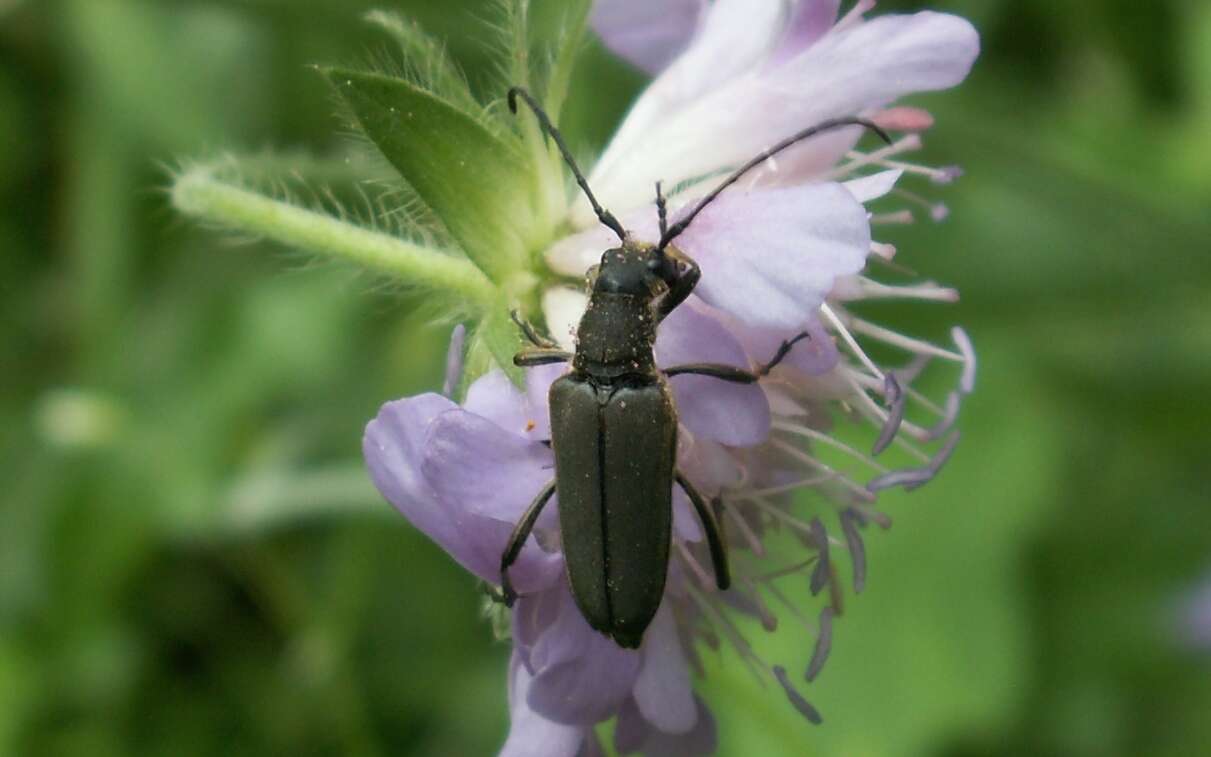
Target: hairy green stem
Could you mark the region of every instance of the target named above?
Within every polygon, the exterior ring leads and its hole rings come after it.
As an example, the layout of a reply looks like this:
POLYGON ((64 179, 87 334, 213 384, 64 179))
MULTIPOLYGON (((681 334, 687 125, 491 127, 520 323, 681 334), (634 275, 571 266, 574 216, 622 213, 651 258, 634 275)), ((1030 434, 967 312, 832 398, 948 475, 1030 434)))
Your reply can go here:
POLYGON ((324 214, 263 195, 224 180, 205 168, 187 170, 178 177, 172 190, 173 203, 182 212, 236 231, 258 235, 293 247, 353 263, 397 278, 408 284, 457 295, 467 303, 480 309, 491 307, 495 297, 495 288, 479 269, 467 260, 380 232, 360 227, 324 214))

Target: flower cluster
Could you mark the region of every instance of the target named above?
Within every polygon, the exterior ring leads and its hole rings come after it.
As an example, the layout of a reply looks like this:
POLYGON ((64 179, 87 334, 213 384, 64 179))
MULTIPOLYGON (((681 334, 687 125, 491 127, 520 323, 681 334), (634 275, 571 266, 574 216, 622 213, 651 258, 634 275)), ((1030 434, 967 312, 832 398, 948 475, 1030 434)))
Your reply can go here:
MULTIPOLYGON (((702 529, 683 494, 674 495, 673 543, 665 596, 639 650, 625 650, 587 626, 567 586, 556 508, 547 508, 510 572, 520 597, 511 616, 513 645, 508 691, 513 725, 502 755, 577 755, 597 750, 594 724, 616 717, 615 746, 621 754, 710 754, 715 747, 715 722, 691 685, 701 647, 729 645, 755 674, 779 683, 793 706, 815 723, 821 719, 784 666, 763 659, 744 636, 745 615, 774 632, 780 606, 816 634, 815 651, 801 678, 812 681, 827 658, 843 573, 860 592, 866 579, 862 528, 891 522, 876 506, 880 491, 893 487, 917 488, 935 476, 959 440, 953 428, 962 398, 974 388, 975 356, 966 334, 957 327, 947 347, 907 336, 857 315, 856 305, 876 298, 952 302, 957 293, 932 283, 888 284, 874 272, 895 270, 893 246, 872 240, 872 229, 911 221, 920 206, 938 220, 946 210, 898 186, 913 176, 947 184, 959 171, 905 162, 933 121, 926 111, 893 105, 902 95, 952 87, 964 79, 979 49, 975 30, 956 16, 932 13, 864 18, 874 3, 863 0, 838 20, 839 0, 601 1, 594 10, 594 27, 614 51, 655 75, 588 176, 595 193, 636 238, 653 241, 660 235, 651 191, 658 180, 670 188, 670 219, 692 207, 725 172, 805 126, 838 117, 863 116, 900 136, 892 145, 860 150, 861 128, 847 128, 804 142, 751 173, 701 213, 676 244, 703 269, 693 296, 662 323, 655 349, 659 365, 711 362, 749 369, 767 362, 782 341, 803 331, 809 335, 760 384, 740 385, 688 374, 670 379, 681 424, 677 465, 698 489, 718 504, 729 536, 735 583, 726 593, 715 590, 702 529), (935 363, 954 365, 955 387, 938 403, 916 388, 918 377, 935 363), (870 345, 902 352, 904 360, 890 368, 871 357, 870 345), (887 449, 911 464, 892 468, 878 458, 887 449), (873 215, 864 205, 878 200, 893 207, 873 215), (853 441, 865 426, 872 440, 853 441)), ((461 370, 461 331, 452 348, 448 391, 389 402, 365 431, 364 454, 376 486, 409 520, 482 580, 498 584, 501 554, 515 524, 554 471, 546 393, 565 365, 529 369, 523 390, 497 369, 471 382, 460 404, 450 398, 461 370)), ((543 281, 540 297, 548 331, 570 351, 586 296, 574 285, 614 241, 581 200, 564 216, 570 233, 547 246, 542 256, 554 277, 543 281)))

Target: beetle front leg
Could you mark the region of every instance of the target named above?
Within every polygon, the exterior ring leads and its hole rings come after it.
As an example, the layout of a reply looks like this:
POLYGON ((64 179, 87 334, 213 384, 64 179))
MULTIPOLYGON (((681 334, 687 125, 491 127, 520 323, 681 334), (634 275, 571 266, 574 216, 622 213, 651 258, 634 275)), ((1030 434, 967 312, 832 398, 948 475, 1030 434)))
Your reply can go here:
POLYGON ((540 514, 555 492, 556 483, 553 478, 539 493, 529 506, 522 518, 515 527, 501 558, 501 595, 506 606, 512 607, 518 595, 513 588, 508 576, 508 569, 516 561, 540 514))
POLYGON ((573 359, 573 354, 557 348, 527 348, 517 353, 512 360, 517 367, 528 367, 567 362, 573 359))
POLYGON ((666 377, 685 374, 707 376, 735 383, 753 383, 768 375, 772 369, 782 362, 796 343, 811 336, 805 331, 788 340, 782 342, 772 359, 755 371, 747 370, 724 364, 704 363, 686 364, 666 369, 664 373, 666 377))
POLYGON ((661 321, 690 296, 701 277, 701 271, 696 261, 672 247, 664 249, 664 254, 671 264, 682 268, 682 273, 670 287, 668 292, 661 298, 656 308, 657 321, 661 321))
POLYGON ((547 349, 551 349, 558 348, 558 344, 552 340, 538 334, 534 326, 521 317, 518 310, 514 309, 510 311, 510 318, 519 328, 528 341, 536 347, 547 349))
POLYGON ((685 476, 678 470, 675 474, 675 479, 689 497, 704 528, 712 560, 718 590, 727 590, 730 586, 731 580, 724 535, 715 511, 705 501, 685 476))

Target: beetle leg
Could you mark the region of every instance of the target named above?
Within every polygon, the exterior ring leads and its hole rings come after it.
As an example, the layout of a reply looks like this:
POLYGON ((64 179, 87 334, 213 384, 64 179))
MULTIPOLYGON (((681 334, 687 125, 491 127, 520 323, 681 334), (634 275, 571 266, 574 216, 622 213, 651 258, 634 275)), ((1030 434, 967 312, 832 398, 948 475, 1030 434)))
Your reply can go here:
POLYGON ((690 499, 704 527, 715 573, 717 587, 721 590, 728 590, 731 581, 723 531, 718 518, 718 513, 705 502, 699 493, 681 472, 677 471, 674 478, 690 499))
POLYGON ((703 363, 693 363, 680 365, 664 370, 664 376, 669 377, 686 374, 707 376, 735 383, 753 383, 759 380, 760 375, 752 371, 725 364, 703 363))
POLYGON ((685 364, 664 370, 665 377, 670 377, 681 374, 703 375, 735 383, 753 383, 766 376, 776 366, 782 362, 796 343, 811 336, 806 331, 782 342, 772 359, 755 371, 748 370, 725 364, 703 363, 685 364))
POLYGON ((512 586, 508 576, 508 569, 516 561, 540 514, 555 492, 556 483, 553 478, 538 494, 514 529, 501 558, 501 592, 505 604, 511 607, 518 596, 512 586))
POLYGON ((510 310, 510 318, 521 330, 528 341, 535 346, 541 348, 558 348, 558 344, 550 339, 540 336, 532 324, 522 318, 517 309, 510 310))
POLYGON ((671 247, 664 250, 664 255, 671 260, 672 264, 683 268, 683 274, 675 280, 656 306, 656 320, 661 321, 683 302, 691 294, 701 277, 701 270, 696 262, 676 249, 671 247))
POLYGON ((529 367, 570 361, 574 356, 570 353, 557 348, 527 348, 517 353, 512 360, 517 367, 529 367))

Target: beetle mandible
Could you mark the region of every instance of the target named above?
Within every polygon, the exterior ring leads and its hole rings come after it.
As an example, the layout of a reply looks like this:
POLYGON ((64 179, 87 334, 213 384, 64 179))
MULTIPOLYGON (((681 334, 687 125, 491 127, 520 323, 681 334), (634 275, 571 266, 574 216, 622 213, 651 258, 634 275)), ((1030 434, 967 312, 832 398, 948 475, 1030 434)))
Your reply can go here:
POLYGON ((555 460, 555 478, 542 488, 515 528, 500 561, 503 600, 511 606, 517 596, 510 583, 507 570, 517 558, 545 505, 556 493, 567 573, 574 600, 589 625, 625 648, 638 648, 663 598, 671 540, 672 486, 682 486, 703 525, 719 590, 727 590, 731 581, 719 510, 709 505, 676 466, 678 416, 667 378, 682 374, 704 375, 731 382, 753 383, 769 373, 808 332, 784 340, 772 358, 754 371, 723 364, 698 363, 661 369, 655 363, 654 348, 659 323, 690 296, 702 274, 696 262, 670 244, 711 201, 753 168, 790 146, 822 132, 845 126, 862 126, 891 143, 885 132, 866 119, 846 118, 825 121, 788 137, 734 171, 673 225, 668 226, 665 197, 656 183, 660 238, 656 245, 635 240, 609 211, 599 205, 561 136, 539 104, 522 87, 508 91, 508 108, 516 114, 518 98, 530 106, 543 130, 554 141, 601 223, 617 233, 622 245, 605 251, 589 278, 589 301, 578 328, 575 353, 567 353, 514 314, 514 319, 532 346, 515 355, 514 364, 523 367, 571 361, 572 369, 552 384, 549 395, 551 446, 555 460))

